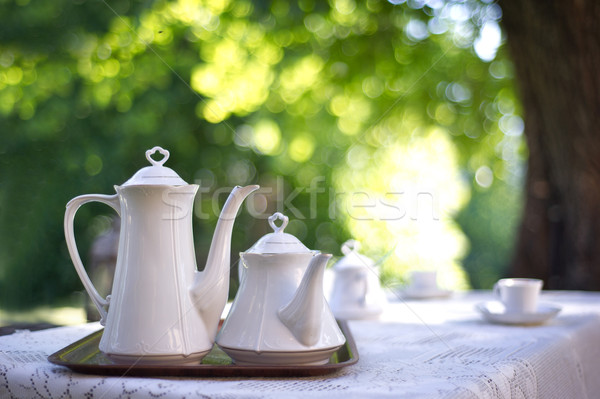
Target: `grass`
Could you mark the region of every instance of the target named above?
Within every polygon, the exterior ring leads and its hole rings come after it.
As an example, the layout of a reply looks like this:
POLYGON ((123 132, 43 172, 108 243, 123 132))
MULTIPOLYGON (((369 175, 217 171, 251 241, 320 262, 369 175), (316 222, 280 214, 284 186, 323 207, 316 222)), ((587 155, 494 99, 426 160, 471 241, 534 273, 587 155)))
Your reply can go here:
POLYGON ((17 323, 48 323, 56 325, 72 325, 86 323, 86 315, 83 307, 74 307, 70 306, 60 307, 41 306, 25 311, 10 311, 0 310, 0 326, 4 326, 17 323))

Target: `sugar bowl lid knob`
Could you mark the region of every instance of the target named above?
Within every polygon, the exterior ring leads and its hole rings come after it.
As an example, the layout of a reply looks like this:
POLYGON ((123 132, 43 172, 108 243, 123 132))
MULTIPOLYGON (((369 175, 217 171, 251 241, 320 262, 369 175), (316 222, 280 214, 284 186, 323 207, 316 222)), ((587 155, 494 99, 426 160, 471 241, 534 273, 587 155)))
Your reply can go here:
POLYGON ((360 242, 357 241, 353 239, 350 239, 343 243, 341 250, 344 255, 348 255, 350 253, 354 251, 358 252, 360 248, 360 242))

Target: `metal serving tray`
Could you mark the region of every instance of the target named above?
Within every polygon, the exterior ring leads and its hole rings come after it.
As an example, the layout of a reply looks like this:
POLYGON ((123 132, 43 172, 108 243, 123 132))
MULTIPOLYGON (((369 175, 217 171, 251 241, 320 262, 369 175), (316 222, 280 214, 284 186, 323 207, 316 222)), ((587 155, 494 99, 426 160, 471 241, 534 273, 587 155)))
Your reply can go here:
POLYGON ((51 363, 67 367, 74 371, 87 374, 119 376, 156 377, 296 377, 319 376, 331 374, 345 367, 355 364, 358 360, 358 354, 354 340, 346 322, 338 321, 339 326, 346 338, 346 343, 331 356, 328 363, 322 365, 302 366, 280 365, 267 366, 263 365, 236 365, 231 358, 215 345, 209 354, 197 365, 129 365, 116 363, 100 351, 98 347, 103 331, 99 330, 77 341, 49 356, 48 359, 51 363))

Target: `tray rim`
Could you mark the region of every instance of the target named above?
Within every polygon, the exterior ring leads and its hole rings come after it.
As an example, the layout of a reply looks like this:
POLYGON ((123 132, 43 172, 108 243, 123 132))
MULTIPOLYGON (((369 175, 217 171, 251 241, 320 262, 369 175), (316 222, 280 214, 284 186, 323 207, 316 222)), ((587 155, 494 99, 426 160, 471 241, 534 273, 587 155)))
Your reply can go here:
POLYGON ((97 364, 75 363, 63 360, 61 356, 93 341, 103 334, 103 329, 91 333, 48 356, 48 361, 53 364, 66 367, 78 373, 111 376, 144 377, 194 377, 198 378, 213 377, 219 378, 252 377, 301 377, 322 376, 330 374, 357 363, 359 358, 357 347, 346 320, 337 320, 339 326, 346 339, 346 343, 341 346, 335 353, 347 350, 349 359, 338 363, 327 363, 323 365, 306 365, 302 366, 294 365, 238 365, 234 364, 224 365, 211 365, 207 364, 189 365, 149 365, 145 364, 135 365, 119 364, 115 363, 107 364, 97 364))

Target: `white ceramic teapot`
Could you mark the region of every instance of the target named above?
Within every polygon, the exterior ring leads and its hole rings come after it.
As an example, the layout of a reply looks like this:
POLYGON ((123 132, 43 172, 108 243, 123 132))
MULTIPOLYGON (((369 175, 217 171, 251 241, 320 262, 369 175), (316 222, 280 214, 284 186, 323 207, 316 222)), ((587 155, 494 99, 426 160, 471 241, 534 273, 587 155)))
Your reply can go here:
POLYGON ((230 242, 234 220, 242 201, 259 186, 235 187, 223 207, 216 227, 204 271, 197 271, 192 232, 192 209, 198 185, 188 184, 169 168, 163 166, 170 153, 158 146, 146 152, 146 157, 152 166, 143 168, 121 186, 115 186, 116 195, 89 194, 76 197, 68 203, 64 219, 65 235, 70 255, 79 276, 101 315, 101 323, 106 325, 98 348, 115 360, 130 363, 196 363, 212 349, 221 314, 228 298, 230 261, 230 242), (77 208, 93 200, 109 205, 121 216, 119 247, 111 295, 104 300, 96 290, 83 267, 74 238, 73 221, 77 208), (164 156, 159 162, 150 156, 157 151, 164 156))
POLYGON ((354 240, 348 240, 342 246, 342 252, 345 256, 336 263, 333 268, 335 277, 333 288, 330 298, 330 306, 336 318, 343 319, 369 319, 378 317, 383 312, 383 307, 387 301, 383 290, 380 285, 378 273, 374 266, 374 262, 369 258, 359 253, 360 244, 354 240))
POLYGON ((332 256, 309 250, 295 236, 283 232, 289 219, 280 213, 276 213, 269 218, 269 223, 275 232, 263 236, 247 251, 240 254, 243 263, 240 287, 227 317, 217 337, 217 343, 237 364, 268 364, 305 365, 326 363, 333 352, 346 342, 324 297, 323 290, 323 275, 327 261, 332 256), (280 228, 275 225, 275 219, 283 220, 280 228))

